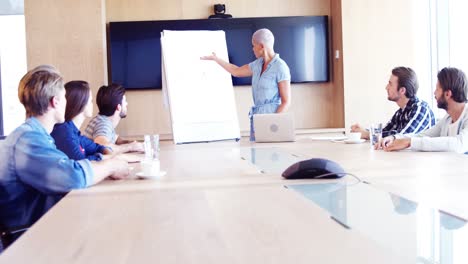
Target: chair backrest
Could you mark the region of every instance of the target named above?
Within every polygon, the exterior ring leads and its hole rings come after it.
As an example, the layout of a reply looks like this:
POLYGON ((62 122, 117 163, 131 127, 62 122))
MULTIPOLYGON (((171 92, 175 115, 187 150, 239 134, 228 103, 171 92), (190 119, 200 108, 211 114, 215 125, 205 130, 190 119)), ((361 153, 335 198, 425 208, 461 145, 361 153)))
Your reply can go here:
POLYGON ((26 232, 29 227, 30 226, 23 226, 14 228, 6 229, 1 229, 0 232, 0 236, 1 246, 2 250, 4 250, 9 246, 25 232, 26 232))

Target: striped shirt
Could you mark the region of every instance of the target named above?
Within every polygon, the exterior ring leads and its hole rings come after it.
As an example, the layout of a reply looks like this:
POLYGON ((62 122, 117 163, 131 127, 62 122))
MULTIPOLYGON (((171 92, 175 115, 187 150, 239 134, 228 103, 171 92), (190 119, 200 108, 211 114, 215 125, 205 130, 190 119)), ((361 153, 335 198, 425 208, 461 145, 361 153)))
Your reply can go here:
POLYGON ((393 116, 383 129, 383 137, 400 133, 401 134, 415 134, 423 131, 435 125, 435 118, 433 113, 428 104, 424 101, 420 100, 416 97, 409 100, 406 106, 402 109, 400 108, 393 116))
POLYGON ((86 128, 83 135, 93 140, 97 137, 99 136, 103 136, 107 138, 107 139, 110 143, 115 144, 117 137, 115 130, 111 121, 107 116, 102 115, 98 115, 91 119, 86 128))

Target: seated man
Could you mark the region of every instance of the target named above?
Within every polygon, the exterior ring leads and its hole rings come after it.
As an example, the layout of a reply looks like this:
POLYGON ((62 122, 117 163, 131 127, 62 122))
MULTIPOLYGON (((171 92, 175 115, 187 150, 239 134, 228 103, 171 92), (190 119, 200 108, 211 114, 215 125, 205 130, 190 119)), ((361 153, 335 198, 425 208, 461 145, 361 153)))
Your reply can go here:
POLYGON ((127 113, 127 104, 125 93, 125 89, 120 85, 116 84, 112 84, 108 86, 101 86, 98 91, 96 98, 96 101, 99 111, 98 115, 91 119, 86 128, 84 134, 88 138, 92 139, 95 143, 106 146, 111 147, 115 153, 122 153, 134 151, 143 151, 144 149, 142 143, 134 141, 129 141, 121 138, 116 134, 115 129, 121 119, 126 117, 127 113))
MULTIPOLYGON (((435 122, 434 115, 427 103, 417 98, 416 95, 418 88, 418 81, 415 73, 411 68, 403 67, 397 67, 392 70, 392 74, 386 87, 388 96, 388 100, 396 102, 400 109, 397 110, 391 119, 383 129, 383 137, 399 133, 403 134, 418 133, 434 126, 435 122)), ((365 139, 369 139, 369 131, 362 128, 359 124, 356 124, 351 127, 351 132, 361 132, 361 138, 365 139)))
POLYGON ((5 230, 21 226, 29 226, 37 220, 69 191, 90 186, 99 182, 109 176, 118 179, 127 177, 129 173, 128 163, 122 160, 110 159, 98 163, 92 162, 86 159, 77 161, 68 158, 66 154, 57 149, 50 134, 55 124, 64 122, 64 116, 66 104, 65 91, 62 76, 54 67, 47 65, 42 65, 28 72, 20 81, 18 94, 20 102, 25 106, 27 118, 25 122, 17 128, 4 140, 0 141, 0 227, 5 230))
POLYGON ((409 149, 419 151, 448 151, 460 153, 464 153, 468 151, 468 118, 467 95, 468 83, 465 75, 461 70, 454 68, 444 68, 437 75, 438 80, 434 94, 437 101, 437 107, 447 110, 447 115, 443 118, 433 127, 421 133, 412 136, 399 134, 386 137, 375 146, 378 148, 382 148, 387 151, 391 151, 405 149, 409 149))

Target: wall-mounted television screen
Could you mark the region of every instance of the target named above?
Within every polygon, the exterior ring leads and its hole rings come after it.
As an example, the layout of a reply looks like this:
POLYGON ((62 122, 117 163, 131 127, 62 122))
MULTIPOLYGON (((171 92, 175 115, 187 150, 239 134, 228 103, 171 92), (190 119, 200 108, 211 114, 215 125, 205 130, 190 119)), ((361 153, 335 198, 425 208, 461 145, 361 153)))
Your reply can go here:
MULTIPOLYGON (((109 77, 111 82, 119 83, 128 89, 158 89, 162 87, 161 64, 161 52, 160 35, 163 30, 225 30, 229 61, 234 64, 240 66, 256 60, 252 50, 251 38, 253 33, 260 28, 267 28, 271 30, 275 37, 274 49, 288 65, 291 70, 291 83, 316 82, 329 82, 329 75, 328 16, 301 16, 299 17, 276 17, 254 18, 214 19, 184 20, 150 21, 110 22, 109 29, 109 77)), ((233 77, 233 85, 251 85, 251 78, 239 78, 233 77)), ((188 40, 187 45, 191 45, 188 40)))

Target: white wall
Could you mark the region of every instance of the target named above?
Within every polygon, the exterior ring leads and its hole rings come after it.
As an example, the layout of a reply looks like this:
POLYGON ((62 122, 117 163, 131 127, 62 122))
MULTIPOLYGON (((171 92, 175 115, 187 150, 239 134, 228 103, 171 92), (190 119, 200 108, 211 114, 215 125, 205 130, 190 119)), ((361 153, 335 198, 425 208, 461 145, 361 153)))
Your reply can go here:
POLYGON ((395 66, 405 66, 413 68, 419 77, 420 87, 418 95, 424 99, 430 98, 431 94, 430 71, 430 48, 428 16, 429 8, 429 1, 409 0, 342 0, 342 7, 344 78, 345 124, 347 128, 358 122, 365 126, 375 122, 387 122, 398 108, 396 104, 387 100, 387 94, 385 88, 392 70, 395 66))
POLYGON ((6 16, 0 16, 0 49, 2 93, 3 116, 4 134, 7 135, 25 120, 25 111, 17 96, 18 90, 18 84, 20 80, 25 73, 27 68, 26 63, 26 52, 25 29, 25 24, 24 15, 10 15, 6 16))
POLYGON ((445 14, 449 17, 449 34, 450 52, 449 50, 450 58, 450 66, 459 68, 463 70, 467 75, 468 71, 468 35, 467 33, 468 17, 465 12, 468 10, 468 1, 464 0, 450 0, 449 5, 449 14, 445 14))

